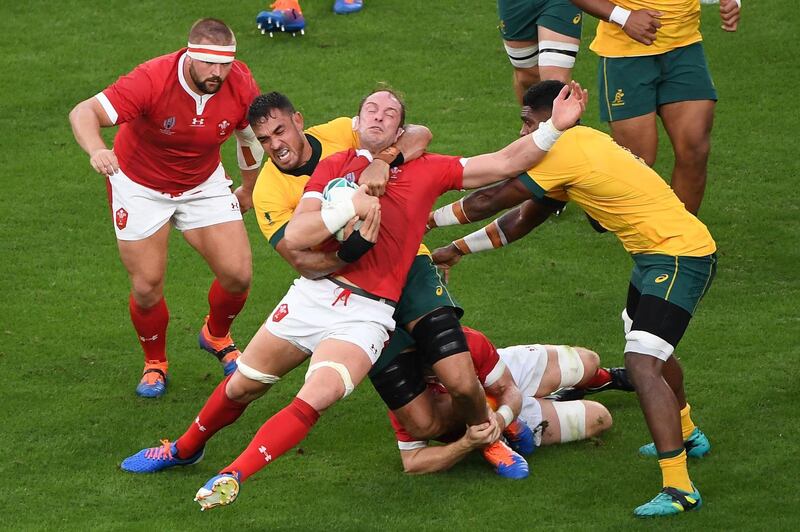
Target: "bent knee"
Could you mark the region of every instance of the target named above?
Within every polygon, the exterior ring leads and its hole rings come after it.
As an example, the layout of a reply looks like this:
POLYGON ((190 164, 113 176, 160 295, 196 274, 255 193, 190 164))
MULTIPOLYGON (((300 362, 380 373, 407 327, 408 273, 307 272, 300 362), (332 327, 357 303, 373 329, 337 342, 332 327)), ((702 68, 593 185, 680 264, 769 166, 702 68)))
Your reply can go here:
POLYGON ((593 401, 583 401, 586 412, 585 429, 587 438, 595 437, 610 429, 613 423, 612 416, 606 407, 600 403, 593 401))
POLYGON ((221 286, 228 292, 236 294, 240 294, 249 290, 252 279, 252 267, 249 261, 245 264, 241 264, 237 269, 218 275, 218 280, 221 286))

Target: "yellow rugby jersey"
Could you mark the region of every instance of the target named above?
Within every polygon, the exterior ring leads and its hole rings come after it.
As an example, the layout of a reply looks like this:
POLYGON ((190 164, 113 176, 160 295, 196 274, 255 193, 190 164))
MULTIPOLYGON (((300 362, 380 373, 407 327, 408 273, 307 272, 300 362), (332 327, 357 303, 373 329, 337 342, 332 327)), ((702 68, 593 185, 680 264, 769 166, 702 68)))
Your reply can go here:
MULTIPOLYGON (((258 177, 252 196, 254 210, 262 233, 274 248, 283 237, 286 226, 298 205, 307 182, 320 160, 337 152, 359 147, 358 137, 352 126, 352 118, 341 117, 321 125, 314 126, 305 130, 305 135, 312 147, 312 155, 308 162, 296 169, 284 172, 277 167, 271 159, 265 163, 258 177)), ((417 254, 430 254, 429 250, 422 243, 417 254)))
POLYGON ((656 55, 701 41, 700 24, 700 0, 613 0, 614 4, 632 11, 638 9, 650 9, 660 11, 662 15, 660 21, 662 25, 657 31, 654 43, 648 46, 633 40, 616 24, 599 20, 595 38, 590 46, 591 50, 603 57, 624 57, 656 55))
POLYGON ((716 252, 716 245, 706 226, 688 211, 663 179, 640 159, 614 142, 610 136, 589 127, 577 126, 566 131, 541 162, 522 176, 522 180, 535 196, 568 197, 606 228, 616 234, 630 254, 662 254, 676 256, 704 256, 716 252))

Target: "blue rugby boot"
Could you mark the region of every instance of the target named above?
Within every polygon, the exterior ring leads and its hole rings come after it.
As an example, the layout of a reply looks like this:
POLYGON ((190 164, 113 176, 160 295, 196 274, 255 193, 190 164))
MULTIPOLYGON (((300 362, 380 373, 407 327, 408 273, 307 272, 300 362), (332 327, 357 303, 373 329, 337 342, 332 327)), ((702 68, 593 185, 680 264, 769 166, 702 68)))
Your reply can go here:
POLYGON ((200 503, 201 511, 230 504, 234 502, 238 495, 240 487, 237 474, 227 473, 222 473, 213 477, 202 487, 198 491, 193 501, 200 503))
POLYGON ((333 11, 337 14, 349 14, 358 12, 362 10, 363 6, 363 0, 335 0, 333 7, 333 11))
POLYGON ((650 501, 638 507, 634 511, 634 516, 642 518, 657 517, 674 515, 695 509, 699 509, 702 505, 702 500, 699 492, 696 487, 692 484, 693 492, 685 492, 679 489, 671 487, 662 488, 661 492, 650 501))
POLYGON ((524 456, 532 454, 536 448, 536 442, 533 430, 521 419, 517 418, 502 432, 512 450, 524 456))
POLYGON ((520 479, 527 478, 529 474, 529 470, 527 462, 524 458, 515 452, 507 445, 503 441, 498 441, 483 448, 483 454, 486 460, 494 466, 496 473, 503 477, 513 479, 520 479))
POLYGON ((146 361, 143 373, 140 381, 136 388, 136 394, 141 397, 148 398, 157 398, 163 396, 166 392, 168 379, 167 374, 168 363, 159 361, 146 361))
MULTIPOLYGON (((710 442, 704 433, 696 426, 690 435, 684 442, 684 446, 688 457, 697 458, 701 458, 705 456, 710 452, 711 448, 710 442)), ((638 453, 644 456, 657 457, 657 452, 654 442, 641 446, 638 453)))
POLYGON ((181 459, 177 457, 178 452, 176 446, 168 440, 161 440, 162 446, 144 449, 133 455, 126 458, 121 464, 121 469, 128 472, 141 474, 146 473, 154 473, 166 469, 178 466, 184 466, 196 464, 203 458, 204 453, 204 449, 202 449, 192 456, 186 459, 181 459))

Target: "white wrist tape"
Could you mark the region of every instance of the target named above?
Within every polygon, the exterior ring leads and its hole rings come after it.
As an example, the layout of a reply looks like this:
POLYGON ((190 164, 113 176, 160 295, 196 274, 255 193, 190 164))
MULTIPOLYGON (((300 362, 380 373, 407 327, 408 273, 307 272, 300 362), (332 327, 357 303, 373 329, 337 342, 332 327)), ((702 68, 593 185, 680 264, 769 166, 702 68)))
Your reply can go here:
POLYGON ((495 221, 490 224, 464 237, 461 240, 471 253, 479 252, 498 248, 507 245, 508 242, 497 221, 495 221))
POLYGON ((511 408, 507 405, 501 405, 496 412, 501 415, 505 422, 505 426, 508 427, 514 419, 515 417, 511 408))
POLYGON ((434 211, 433 216, 434 222, 436 227, 440 227, 470 223, 463 210, 463 197, 461 200, 444 206, 434 211))
POLYGON ((619 6, 615 6, 611 13, 609 17, 609 22, 615 23, 619 25, 620 27, 624 27, 632 11, 626 9, 619 6))
POLYGON ((356 216, 354 205, 351 199, 347 199, 334 203, 323 204, 321 211, 322 220, 328 230, 332 235, 347 224, 352 218, 356 216))
POLYGON ((537 130, 531 134, 532 139, 536 146, 543 151, 549 151, 561 135, 563 132, 555 128, 552 123, 552 119, 548 119, 548 120, 540 124, 537 130))

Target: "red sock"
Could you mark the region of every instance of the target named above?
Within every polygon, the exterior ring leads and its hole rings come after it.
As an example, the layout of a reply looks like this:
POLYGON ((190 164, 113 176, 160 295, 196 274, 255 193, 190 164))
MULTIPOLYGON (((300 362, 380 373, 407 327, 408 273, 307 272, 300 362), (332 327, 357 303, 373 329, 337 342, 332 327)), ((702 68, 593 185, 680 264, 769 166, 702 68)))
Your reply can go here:
POLYGON ((144 352, 146 361, 166 362, 166 336, 169 314, 164 297, 152 307, 146 308, 137 305, 132 293, 129 297, 129 307, 131 319, 144 352))
POLYGON ((605 368, 599 367, 596 372, 594 376, 586 383, 579 387, 584 389, 589 388, 593 388, 601 386, 609 382, 611 382, 612 378, 611 374, 605 368))
POLYGON ((231 324, 243 307, 248 297, 249 290, 243 293, 238 294, 230 293, 223 288, 216 278, 212 284, 209 291, 208 298, 210 310, 207 324, 210 334, 216 337, 225 337, 230 331, 231 324))
POLYGON ((240 482, 255 473, 302 441, 319 418, 319 413, 307 403, 296 397, 287 407, 277 413, 264 423, 243 453, 233 462, 220 472, 238 472, 240 482))
POLYGON ((241 415, 249 403, 239 403, 228 398, 225 391, 227 384, 231 377, 229 374, 215 389, 193 422, 182 436, 175 442, 178 449, 178 457, 185 459, 197 453, 213 435, 221 429, 235 422, 241 415))

